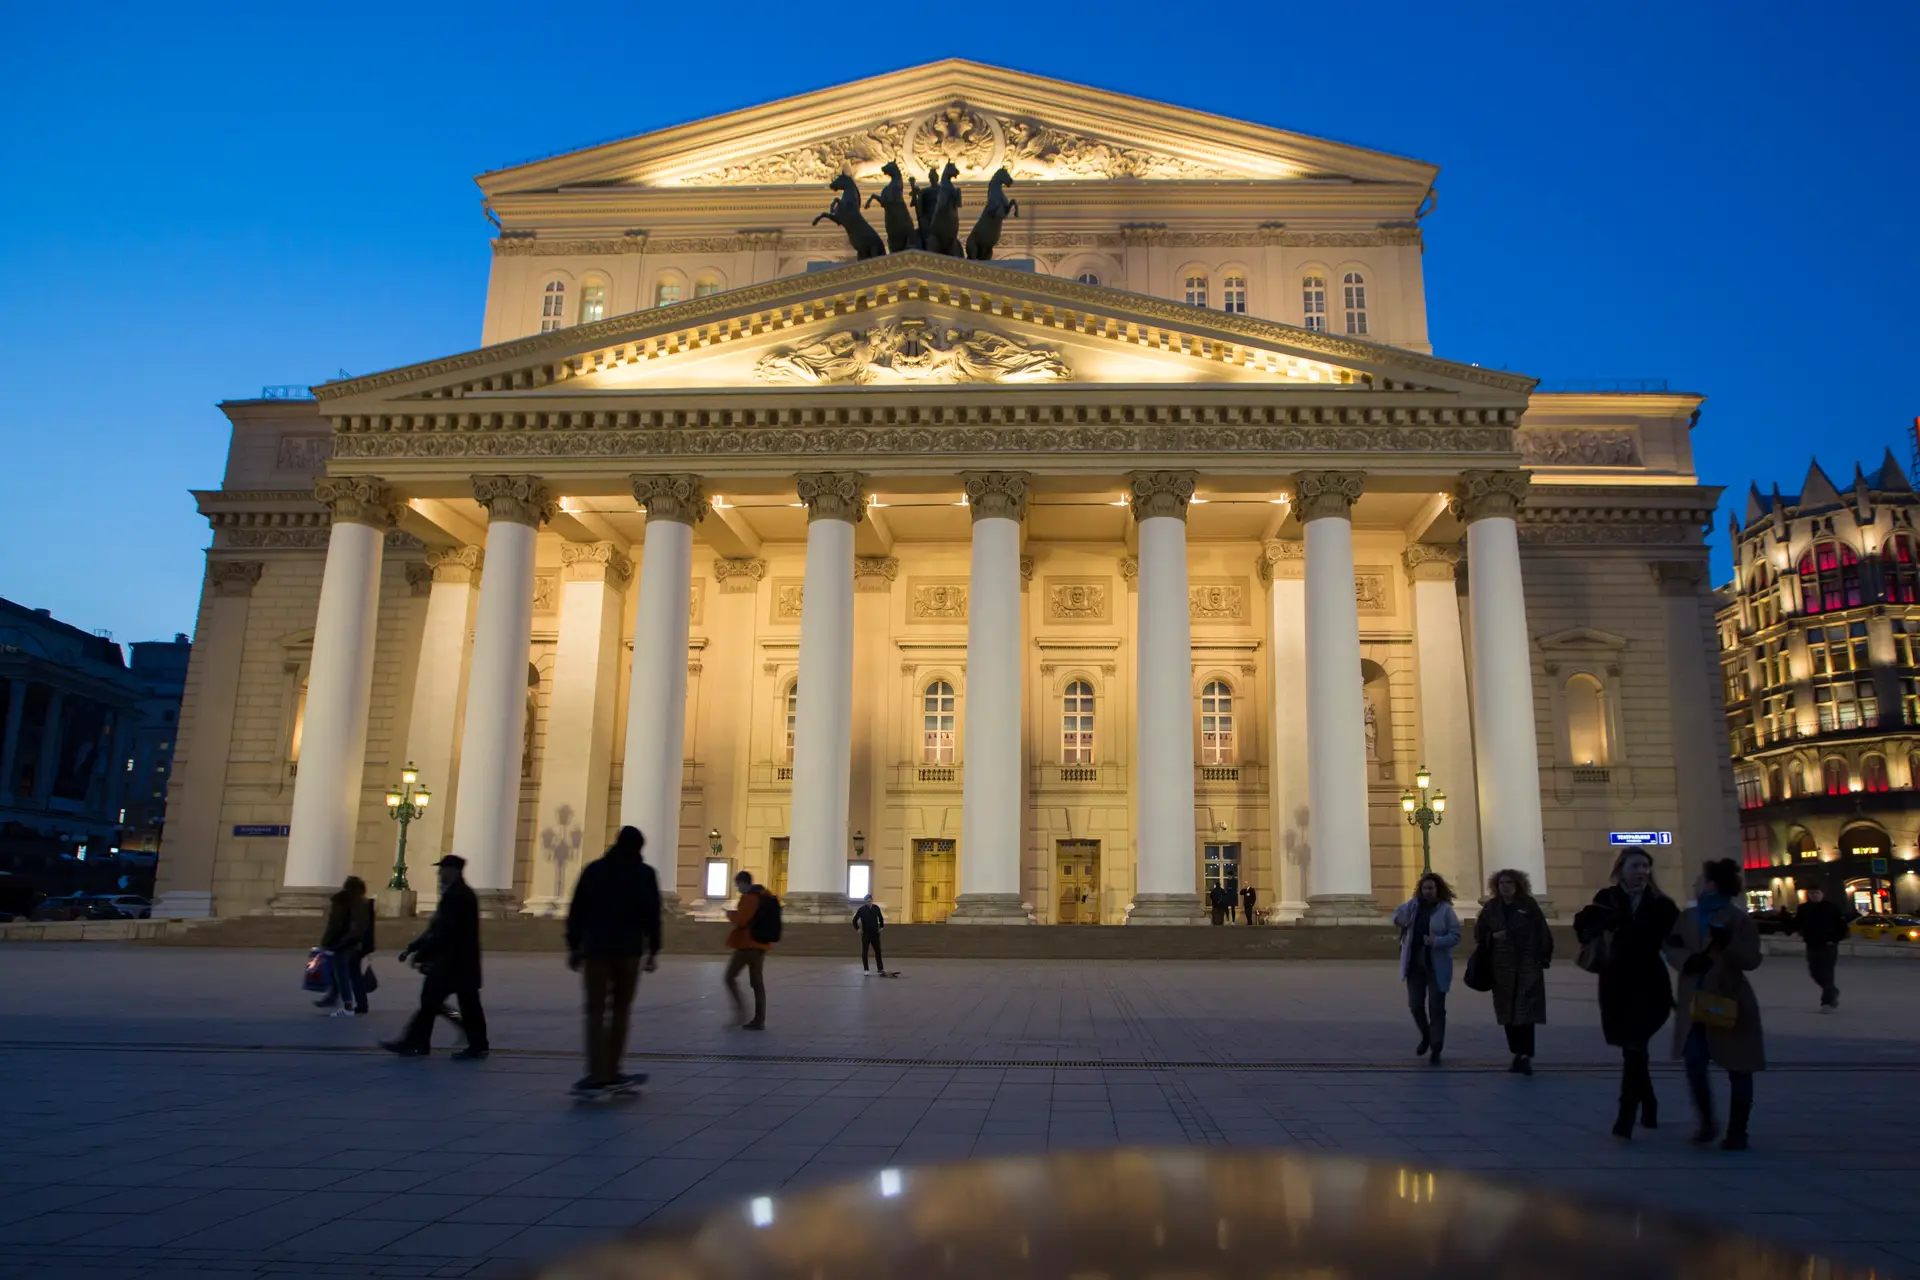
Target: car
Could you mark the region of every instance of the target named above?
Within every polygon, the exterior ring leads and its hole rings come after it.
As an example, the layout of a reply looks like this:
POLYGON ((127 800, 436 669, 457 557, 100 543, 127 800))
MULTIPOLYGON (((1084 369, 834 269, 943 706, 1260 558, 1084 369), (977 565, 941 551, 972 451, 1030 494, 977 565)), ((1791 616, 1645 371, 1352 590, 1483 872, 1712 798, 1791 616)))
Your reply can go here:
POLYGON ((84 918, 84 899, 82 894, 48 896, 40 902, 31 915, 31 919, 36 922, 61 922, 84 918))
POLYGON ((1869 941, 1920 942, 1920 917, 1901 914, 1884 914, 1874 913, 1860 916, 1851 922, 1851 936, 1857 939, 1869 941))
POLYGON ((151 902, 146 898, 138 895, 123 894, 107 896, 97 899, 113 908, 121 918, 136 919, 146 919, 151 917, 151 902))

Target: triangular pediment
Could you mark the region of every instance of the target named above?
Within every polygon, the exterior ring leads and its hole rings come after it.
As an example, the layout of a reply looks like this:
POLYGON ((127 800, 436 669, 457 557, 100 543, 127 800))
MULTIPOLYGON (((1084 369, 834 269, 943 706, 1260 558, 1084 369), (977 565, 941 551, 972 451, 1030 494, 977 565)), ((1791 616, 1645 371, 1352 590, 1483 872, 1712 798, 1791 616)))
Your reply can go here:
POLYGON ((1534 380, 1343 337, 984 263, 909 251, 753 286, 315 388, 328 413, 400 410, 410 400, 423 412, 446 400, 578 397, 750 389, 767 392, 977 385, 1243 385, 1278 391, 1411 393, 1436 402, 1522 410, 1534 380))
POLYGON ((1558 631, 1536 638, 1536 646, 1542 650, 1557 651, 1623 650, 1630 644, 1626 637, 1594 628, 1581 626, 1558 631))
POLYGON ((1061 181, 1271 181, 1335 179, 1429 187, 1438 169, 1421 162, 1125 95, 962 60, 946 60, 484 174, 478 182, 489 197, 511 193, 594 187, 682 188, 820 186, 844 172, 864 182, 879 179, 882 165, 893 160, 915 176, 952 161, 962 182, 979 182, 1004 166, 1018 183, 1061 181))

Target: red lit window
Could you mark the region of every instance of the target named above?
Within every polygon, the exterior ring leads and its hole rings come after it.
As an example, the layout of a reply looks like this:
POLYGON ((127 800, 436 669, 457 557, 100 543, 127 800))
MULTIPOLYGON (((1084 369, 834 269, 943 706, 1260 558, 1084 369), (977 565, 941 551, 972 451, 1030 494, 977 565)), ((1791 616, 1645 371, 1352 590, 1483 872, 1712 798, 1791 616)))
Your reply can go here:
POLYGON ((1890 789, 1886 761, 1882 756, 1872 755, 1865 758, 1862 765, 1862 789, 1869 792, 1884 792, 1890 789))
POLYGON ((1820 613, 1860 605, 1862 601, 1858 560, 1851 547, 1833 542, 1822 542, 1803 556, 1799 564, 1805 613, 1820 613))
POLYGON ((1905 535, 1897 535, 1888 539, 1881 551, 1883 581, 1886 601, 1893 603, 1920 603, 1920 565, 1917 561, 1913 539, 1905 535))
POLYGON ((1770 839, 1769 827, 1760 823, 1746 823, 1741 826, 1743 865, 1745 869, 1762 869, 1771 865, 1770 839))
POLYGON ((1848 793, 1850 780, 1850 771, 1845 761, 1837 758, 1829 758, 1823 762, 1823 788, 1826 795, 1843 795, 1848 793))

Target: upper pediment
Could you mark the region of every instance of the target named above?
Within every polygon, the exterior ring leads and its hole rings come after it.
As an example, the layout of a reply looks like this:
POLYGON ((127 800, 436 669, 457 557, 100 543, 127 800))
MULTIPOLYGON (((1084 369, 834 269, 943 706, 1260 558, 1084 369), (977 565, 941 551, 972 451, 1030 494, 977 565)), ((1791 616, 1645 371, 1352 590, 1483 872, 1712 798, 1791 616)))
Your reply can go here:
POLYGON ((1278 181, 1313 178, 1408 184, 1423 192, 1438 171, 1425 163, 1105 91, 961 60, 947 60, 485 174, 478 181, 487 195, 589 187, 697 188, 823 185, 841 173, 872 181, 891 160, 915 176, 953 162, 962 181, 980 181, 1004 167, 1017 181, 1197 180, 1278 181))

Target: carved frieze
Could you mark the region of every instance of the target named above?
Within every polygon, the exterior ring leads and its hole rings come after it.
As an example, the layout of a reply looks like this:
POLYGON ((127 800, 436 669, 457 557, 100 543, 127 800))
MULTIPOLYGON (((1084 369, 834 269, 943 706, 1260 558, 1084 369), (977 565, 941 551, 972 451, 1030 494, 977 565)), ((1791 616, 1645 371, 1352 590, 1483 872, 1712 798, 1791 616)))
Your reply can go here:
POLYGON ((904 155, 908 124, 889 121, 858 132, 764 156, 749 158, 732 164, 673 180, 673 185, 702 186, 785 185, 824 185, 844 172, 859 177, 879 176, 880 166, 904 155))
POLYGON ((635 233, 615 239, 591 239, 547 240, 533 236, 505 235, 492 240, 493 252, 498 256, 598 256, 646 252, 649 246, 645 234, 635 233))
POLYGON ((690 582, 689 601, 689 625, 699 625, 703 619, 705 588, 705 581, 696 577, 690 582))
POLYGON ((803 579, 776 579, 773 585, 771 607, 771 620, 776 623, 799 622, 802 616, 804 589, 803 579))
POLYGON ((967 330, 939 326, 922 319, 905 318, 884 320, 865 330, 841 330, 763 354, 754 367, 757 380, 774 385, 802 385, 975 382, 1020 383, 1060 381, 1072 376, 1058 350, 1032 346, 989 330, 967 330))
POLYGON ((1246 621, 1248 614, 1247 600, 1248 592, 1246 580, 1241 578, 1196 578, 1189 581, 1189 603, 1190 621, 1210 623, 1237 623, 1246 621))
POLYGON ((1515 433, 1514 446, 1522 462, 1532 466, 1563 466, 1626 467, 1639 465, 1641 461, 1637 433, 1629 429, 1582 429, 1578 430, 1524 430, 1515 433))
POLYGON ((1045 581, 1047 617, 1049 621, 1073 624, 1094 624, 1109 622, 1111 615, 1111 580, 1103 577, 1049 577, 1045 581))
POLYGON ((333 439, 331 434, 288 434, 279 439, 276 457, 275 469, 318 473, 333 454, 333 439))
POLYGON ((969 590, 966 578, 946 579, 912 579, 909 583, 909 616, 914 621, 946 622, 965 621, 968 615, 969 590))
POLYGON ((764 560, 752 557, 719 557, 713 561, 713 573, 722 594, 749 594, 754 592, 765 575, 766 565, 764 560))
POLYGON ((536 617, 557 615, 559 611, 560 596, 559 585, 559 574, 551 571, 535 572, 533 588, 533 613, 536 617))
POLYGON ((895 558, 886 556, 874 557, 856 557, 854 564, 854 590, 858 593, 888 593, 898 575, 898 562, 895 558))
POLYGON ((1006 167, 1017 180, 1100 180, 1121 179, 1168 180, 1223 179, 1239 176, 1222 167, 1140 148, 1100 140, 1057 129, 1030 119, 1014 118, 998 122, 1006 143, 998 167, 1006 167))
POLYGON ((1389 615, 1394 612, 1391 582, 1392 569, 1388 566, 1361 565, 1355 568, 1355 597, 1358 614, 1367 615, 1389 615))

